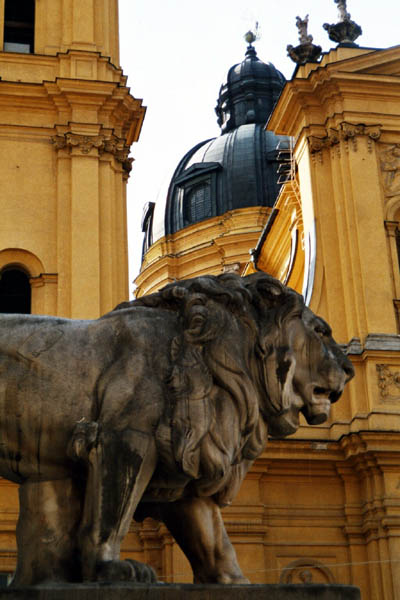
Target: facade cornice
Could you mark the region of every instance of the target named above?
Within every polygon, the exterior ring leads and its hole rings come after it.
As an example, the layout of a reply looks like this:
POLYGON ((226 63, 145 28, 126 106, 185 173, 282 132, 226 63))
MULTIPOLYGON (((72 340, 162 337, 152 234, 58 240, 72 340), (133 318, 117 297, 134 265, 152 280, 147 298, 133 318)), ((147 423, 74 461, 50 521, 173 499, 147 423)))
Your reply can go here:
POLYGON ((142 105, 142 101, 130 95, 129 88, 121 87, 118 83, 102 81, 83 81, 61 78, 54 81, 45 81, 40 84, 8 81, 0 81, 0 107, 5 109, 1 112, 10 117, 10 125, 16 123, 13 114, 17 109, 19 113, 19 125, 32 126, 37 118, 37 125, 43 127, 52 127, 54 121, 66 125, 72 121, 78 122, 82 120, 82 112, 89 116, 91 124, 100 122, 103 127, 113 128, 117 136, 126 140, 126 145, 130 146, 139 136, 145 113, 145 109, 142 105), (53 116, 56 110, 58 116, 53 116))
POLYGON ((320 66, 326 67, 335 70, 345 71, 349 72, 354 71, 368 71, 377 70, 378 72, 383 69, 393 72, 399 72, 400 66, 400 45, 384 49, 368 48, 347 49, 339 47, 325 54, 322 59, 320 66))
MULTIPOLYGON (((315 470, 323 468, 319 462, 324 461, 334 461, 339 472, 352 477, 356 476, 353 469, 346 462, 350 457, 365 456, 372 452, 376 455, 371 458, 370 466, 397 466, 400 449, 400 432, 391 432, 389 436, 385 431, 361 431, 356 433, 350 432, 337 440, 323 440, 319 441, 290 438, 281 440, 269 439, 266 448, 258 461, 295 460, 297 464, 304 460, 309 461, 310 453, 319 456, 319 460, 313 463, 315 470)), ((290 463, 287 467, 295 474, 297 468, 290 463)))
POLYGON ((398 454, 400 450, 400 432, 391 431, 389 436, 387 431, 361 431, 363 432, 352 433, 342 438, 339 442, 340 447, 344 453, 346 460, 351 456, 361 455, 373 452, 382 456, 389 460, 391 458, 396 462, 392 463, 398 465, 398 454))
POLYGON ((400 334, 371 333, 366 336, 364 343, 361 342, 359 338, 352 338, 344 348, 347 354, 353 356, 362 355, 365 351, 392 352, 400 352, 400 334))
POLYGON ((59 77, 90 80, 101 80, 119 83, 126 87, 127 78, 120 67, 115 66, 107 56, 102 56, 99 52, 83 50, 75 50, 71 49, 64 52, 59 52, 53 55, 41 54, 7 53, 0 53, 0 65, 1 79, 10 80, 17 82, 21 81, 40 84, 45 79, 51 81, 59 77))
POLYGON ((400 77, 386 73, 382 74, 339 71, 332 65, 326 65, 310 72, 306 78, 297 77, 287 83, 284 88, 266 128, 276 133, 297 137, 306 126, 324 125, 327 119, 332 119, 338 114, 346 115, 348 121, 350 113, 355 120, 358 115, 363 115, 361 121, 369 125, 373 121, 377 121, 378 113, 371 113, 370 106, 374 100, 380 106, 379 119, 384 127, 386 121, 393 128, 393 121, 398 122, 397 126, 400 130, 400 119, 398 113, 398 103, 400 99, 400 77))

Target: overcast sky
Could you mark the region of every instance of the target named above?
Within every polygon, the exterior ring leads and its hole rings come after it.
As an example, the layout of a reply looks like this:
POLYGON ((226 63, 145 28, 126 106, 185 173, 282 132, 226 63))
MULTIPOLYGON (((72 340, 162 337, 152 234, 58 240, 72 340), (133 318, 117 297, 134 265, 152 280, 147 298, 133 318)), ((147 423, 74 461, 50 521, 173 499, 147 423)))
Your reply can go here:
MULTIPOLYGON (((180 158, 198 142, 219 135, 214 109, 220 86, 225 81, 228 69, 234 64, 242 61, 246 50, 245 33, 259 23, 261 38, 255 45, 259 58, 273 63, 287 78, 291 77, 295 64, 287 57, 286 48, 287 44, 298 45, 298 31, 295 24, 296 16, 304 17, 309 13, 309 32, 325 52, 334 47, 322 25, 337 22, 337 6, 333 0, 119 0, 121 64, 133 95, 142 99, 147 111, 139 141, 132 146, 132 155, 135 159, 128 187, 128 221, 130 245, 130 280, 134 279, 139 270, 142 238, 140 226, 143 205, 166 193, 169 181, 180 158)), ((363 34, 357 41, 362 47, 385 48, 400 44, 400 0, 348 0, 347 8, 352 18, 363 28, 363 34)))

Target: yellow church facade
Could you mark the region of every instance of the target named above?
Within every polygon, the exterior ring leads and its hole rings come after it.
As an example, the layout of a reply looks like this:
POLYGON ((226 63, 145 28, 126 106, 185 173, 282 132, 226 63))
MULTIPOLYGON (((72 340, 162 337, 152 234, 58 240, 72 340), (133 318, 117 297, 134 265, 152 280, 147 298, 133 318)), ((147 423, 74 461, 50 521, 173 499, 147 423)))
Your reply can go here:
MULTIPOLYGON (((359 585, 363 600, 400 599, 400 337, 399 333, 400 145, 400 47, 378 50, 340 46, 324 55, 320 62, 298 66, 291 81, 287 82, 267 125, 269 130, 292 137, 292 147, 287 151, 288 177, 273 208, 243 208, 243 221, 235 210, 158 239, 146 252, 137 282, 139 296, 152 291, 176 277, 188 277, 208 272, 218 274, 231 265, 242 275, 263 269, 304 294, 312 310, 326 319, 332 326, 336 340, 345 345, 357 372, 341 400, 333 406, 329 423, 311 427, 303 424, 296 435, 284 440, 270 440, 265 452, 255 463, 234 504, 224 511, 224 519, 246 575, 254 582, 333 582, 359 585)), ((147 543, 159 560, 160 569, 169 571, 171 580, 179 581, 189 570, 164 528, 150 523, 138 534, 145 549, 147 543)))

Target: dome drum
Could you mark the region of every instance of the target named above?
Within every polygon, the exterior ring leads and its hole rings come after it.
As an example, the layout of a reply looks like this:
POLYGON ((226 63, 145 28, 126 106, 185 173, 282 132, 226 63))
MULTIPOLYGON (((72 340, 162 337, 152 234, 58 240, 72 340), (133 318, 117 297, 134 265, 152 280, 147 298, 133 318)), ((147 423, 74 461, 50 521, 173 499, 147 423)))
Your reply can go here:
POLYGON ((259 59, 253 46, 249 46, 243 62, 233 66, 228 72, 227 83, 221 86, 219 96, 215 110, 222 133, 230 131, 241 125, 251 123, 265 123, 271 113, 285 82, 284 76, 270 63, 264 63, 259 59))

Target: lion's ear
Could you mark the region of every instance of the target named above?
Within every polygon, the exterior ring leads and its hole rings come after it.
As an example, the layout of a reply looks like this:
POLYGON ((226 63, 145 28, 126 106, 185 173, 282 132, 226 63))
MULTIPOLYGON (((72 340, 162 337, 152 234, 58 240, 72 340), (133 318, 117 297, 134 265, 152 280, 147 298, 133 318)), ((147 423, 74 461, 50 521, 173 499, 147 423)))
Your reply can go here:
POLYGON ((281 295, 283 290, 281 285, 278 285, 279 282, 274 282, 274 284, 270 284, 263 286, 262 287, 263 291, 268 295, 275 297, 281 295))
POLYGON ((263 304, 271 308, 277 305, 282 303, 284 296, 284 288, 280 282, 271 278, 270 280, 264 280, 260 281, 257 287, 258 294, 260 295, 263 304))

